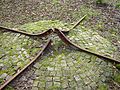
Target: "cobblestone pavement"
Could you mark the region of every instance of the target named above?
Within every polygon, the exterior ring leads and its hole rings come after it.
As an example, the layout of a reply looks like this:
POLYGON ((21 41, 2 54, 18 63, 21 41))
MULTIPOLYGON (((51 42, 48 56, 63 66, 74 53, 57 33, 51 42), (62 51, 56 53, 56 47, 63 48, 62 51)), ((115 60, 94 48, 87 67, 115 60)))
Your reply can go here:
POLYGON ((83 48, 89 49, 91 51, 102 54, 102 55, 106 55, 107 56, 117 58, 113 56, 114 53, 117 49, 118 48, 109 41, 101 36, 96 32, 90 29, 88 29, 82 26, 79 26, 78 29, 71 30, 71 31, 68 36, 72 42, 77 43, 75 44, 79 45, 83 48))
POLYGON ((109 81, 111 81, 114 75, 117 74, 117 70, 114 66, 114 65, 99 58, 93 55, 89 55, 89 54, 83 52, 75 51, 64 45, 60 45, 58 46, 56 45, 52 47, 52 48, 48 53, 34 64, 32 68, 31 68, 27 71, 23 73, 23 75, 18 78, 20 79, 15 80, 12 84, 12 85, 15 89, 16 90, 95 90, 99 89, 102 90, 101 87, 109 88, 110 89, 109 81), (60 47, 61 46, 63 47, 60 47))
POLYGON ((41 20, 59 20, 65 22, 70 22, 74 23, 84 15, 87 14, 87 17, 83 24, 84 24, 84 26, 91 28, 91 29, 96 31, 99 32, 100 35, 106 38, 112 42, 112 44, 116 45, 118 50, 114 54, 117 59, 119 59, 120 53, 119 54, 120 44, 120 36, 119 38, 120 31, 119 33, 120 25, 119 19, 120 15, 120 10, 116 8, 115 7, 116 4, 120 2, 117 0, 105 0, 104 2, 108 3, 107 4, 105 7, 104 5, 102 6, 96 5, 94 0, 24 0, 1 0, 0 3, 0 9, 1 7, 0 16, 0 24, 7 27, 17 27, 18 29, 19 25, 22 25, 31 22, 33 22, 41 20))
MULTIPOLYGON (((119 49, 120 43, 119 38, 119 34, 120 22, 119 24, 120 11, 112 6, 102 6, 100 7, 95 4, 93 0, 53 0, 0 0, 0 24, 7 27, 19 27, 19 25, 31 22, 42 20, 59 20, 65 22, 76 22, 81 17, 86 14, 88 15, 87 19, 81 24, 89 28, 79 27, 71 32, 68 36, 72 42, 74 42, 82 47, 86 48, 95 52, 99 52, 101 54, 113 57, 119 59, 120 57, 119 49), (93 29, 91 30, 87 28, 93 29), (104 38, 100 36, 106 37, 104 38)), ((113 81, 113 77, 117 74, 117 70, 114 65, 108 62, 103 61, 103 59, 100 59, 95 56, 87 54, 83 52, 74 51, 67 47, 56 37, 52 37, 54 45, 54 50, 49 51, 52 52, 41 59, 44 61, 34 63, 34 67, 31 67, 14 81, 10 84, 17 90, 42 90, 43 89, 50 90, 48 89, 55 90, 63 89, 68 90, 89 90, 104 89, 108 88, 111 90, 119 90, 119 88, 115 88, 117 84, 113 84, 114 87, 111 88, 111 84, 109 82, 113 81), (62 45, 62 48, 58 47, 62 45)), ((46 43, 38 39, 34 39, 27 37, 23 35, 7 33, 0 33, 0 79, 0 84, 5 80, 9 79, 16 71, 21 69, 24 65, 28 63, 32 57, 34 57, 35 53, 42 47, 41 43, 46 43), (10 54, 8 55, 5 54, 10 54)), ((25 29, 25 32, 29 28, 31 32, 36 26, 33 24, 29 27, 29 23, 28 28, 20 27, 25 29)), ((114 2, 117 0, 110 0, 114 2)), ((109 1, 109 3, 113 3, 109 1)), ((36 30, 38 30, 38 26, 36 30)))
MULTIPOLYGON (((15 89, 16 90, 94 90, 98 89, 102 87, 109 88, 110 90, 110 86, 109 82, 113 80, 114 76, 118 74, 118 70, 116 68, 112 63, 104 61, 104 60, 97 57, 93 55, 87 53, 76 51, 72 49, 67 46, 55 35, 48 36, 53 40, 53 46, 50 51, 46 52, 48 53, 39 60, 41 61, 38 60, 30 69, 25 72, 16 80, 11 84, 15 89)), ((84 48, 90 49, 91 51, 98 52, 101 54, 111 56, 113 56, 113 54, 116 49, 114 45, 113 45, 106 39, 102 37, 96 32, 89 30, 88 29, 81 26, 76 29, 72 30, 68 35, 71 41, 84 48)))
POLYGON ((0 32, 0 85, 4 82, 12 77, 15 73, 21 69, 27 64, 30 62, 30 61, 43 46, 44 43, 45 45, 45 41, 42 41, 42 39, 34 38, 22 35, 9 32, 3 32, 5 33, 0 32))
POLYGON ((73 51, 69 50, 62 50, 61 52, 57 52, 57 51, 51 56, 45 59, 41 62, 35 64, 34 66, 36 69, 35 68, 35 73, 36 77, 33 83, 32 90, 43 90, 41 89, 50 90, 58 90, 62 89, 67 90, 96 90, 99 86, 100 85, 106 85, 107 79, 110 80, 110 79, 113 75, 115 71, 116 72, 111 63, 108 63, 100 59, 95 56, 86 54, 87 53, 73 51))

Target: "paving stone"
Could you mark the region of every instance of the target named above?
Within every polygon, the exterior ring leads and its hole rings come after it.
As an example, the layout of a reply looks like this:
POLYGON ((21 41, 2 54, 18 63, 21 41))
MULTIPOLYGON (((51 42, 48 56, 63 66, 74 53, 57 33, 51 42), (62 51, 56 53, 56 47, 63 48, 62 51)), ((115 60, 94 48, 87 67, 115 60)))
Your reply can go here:
POLYGON ((49 88, 53 85, 53 82, 46 82, 46 88, 50 89, 49 88))
POLYGON ((4 65, 5 64, 0 64, 0 68, 2 68, 4 65))
POLYGON ((53 77, 53 81, 60 81, 60 77, 53 77))
POLYGON ((54 86, 60 87, 61 83, 59 82, 54 82, 54 86))
POLYGON ((54 69, 54 67, 47 67, 48 72, 49 71, 53 71, 54 69))
POLYGON ((13 77, 8 75, 6 78, 6 80, 8 80, 12 78, 13 77))
POLYGON ((65 88, 69 87, 68 84, 68 82, 62 82, 62 87, 65 88))
POLYGON ((47 78, 43 75, 41 77, 41 74, 38 78, 38 80, 43 81, 47 78))
POLYGON ((50 72, 50 76, 56 76, 56 72, 54 71, 55 72, 50 72))
POLYGON ((83 86, 83 90, 91 90, 93 89, 89 86, 85 86, 84 88, 83 86))
POLYGON ((28 80, 28 83, 33 83, 33 80, 28 80))
POLYGON ((34 81, 33 86, 38 86, 39 81, 34 81))
POLYGON ((46 83, 42 81, 40 81, 38 85, 38 87, 43 88, 45 88, 45 85, 46 83))
POLYGON ((59 77, 63 75, 61 70, 60 72, 58 71, 57 71, 56 76, 59 77))
POLYGON ((73 80, 69 82, 69 86, 72 88, 73 87, 77 87, 76 81, 74 80, 73 80))
POLYGON ((20 80, 25 81, 27 81, 27 78, 24 76, 23 75, 20 79, 20 80))
POLYGON ((38 63, 34 64, 34 67, 38 69, 39 67, 40 69, 40 65, 41 64, 38 63))
POLYGON ((44 73, 45 76, 50 76, 50 71, 45 71, 45 75, 44 73))
POLYGON ((87 86, 88 85, 92 82, 91 81, 87 76, 85 79, 84 77, 84 82, 87 86))
POLYGON ((38 87, 32 87, 32 90, 39 90, 38 87))
POLYGON ((35 73, 37 75, 44 75, 44 71, 38 70, 36 70, 35 73))
POLYGON ((37 89, 39 90, 44 90, 46 89, 41 87, 39 88, 37 89))
POLYGON ((1 78, 6 78, 8 74, 7 73, 3 73, 0 77, 1 78))
POLYGON ((48 81, 52 81, 53 79, 53 77, 46 77, 47 82, 48 81))

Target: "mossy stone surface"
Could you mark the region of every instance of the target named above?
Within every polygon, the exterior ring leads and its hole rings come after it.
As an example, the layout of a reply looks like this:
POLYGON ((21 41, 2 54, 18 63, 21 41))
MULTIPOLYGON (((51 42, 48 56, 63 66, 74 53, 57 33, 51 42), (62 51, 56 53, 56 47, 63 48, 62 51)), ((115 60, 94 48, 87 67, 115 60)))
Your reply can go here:
POLYGON ((30 23, 25 24, 19 27, 18 28, 27 32, 34 33, 41 32, 49 30, 47 29, 58 28, 64 30, 69 30, 67 29, 69 28, 65 27, 65 23, 62 22, 58 20, 45 20, 41 21, 30 23))
MULTIPOLYGON (((117 69, 114 69, 112 63, 104 61, 96 56, 80 51, 76 51, 71 48, 70 48, 63 43, 58 37, 53 35, 53 36, 49 37, 53 40, 53 48, 50 54, 52 54, 43 57, 41 62, 36 62, 38 63, 34 65, 36 78, 34 81, 35 82, 37 81, 37 85, 36 83, 33 84, 33 88, 49 88, 47 89, 54 88, 64 88, 62 89, 68 88, 77 88, 81 87, 82 89, 89 88, 91 87, 96 89, 99 84, 103 83, 107 84, 106 83, 109 77, 110 80, 112 76, 117 73, 117 69), (51 83, 53 84, 49 84, 49 87, 46 87, 46 85, 51 79, 52 76, 52 79, 51 83), (74 87, 71 84, 71 87, 67 86, 74 81, 74 87), (39 83, 40 83, 43 82, 45 86, 40 86, 39 83), (47 78, 50 78, 48 82, 47 78)), ((2 69, 1 76, 5 76, 2 74, 6 73, 8 75, 14 75, 16 70, 19 68, 23 68, 26 64, 30 62, 29 58, 35 54, 37 52, 42 49, 42 47, 38 48, 35 48, 47 41, 47 39, 41 40, 42 39, 37 39, 35 40, 29 37, 23 35, 19 36, 18 34, 4 33, 3 32, 0 41, 2 44, 1 50, 4 49, 6 50, 2 51, 3 56, 7 52, 8 55, 1 59, 0 61, 5 67, 2 66, 2 69), (6 68, 11 68, 7 70, 3 70, 6 68), (11 42, 9 40, 10 38, 11 42)), ((67 36, 72 42, 78 45, 83 48, 85 48, 97 53, 104 55, 111 56, 112 58, 113 53, 116 49, 117 48, 113 45, 106 39, 101 36, 96 32, 92 30, 90 30, 82 26, 78 26, 78 27, 70 31, 68 35, 67 36)), ((31 33, 43 32, 45 29, 54 28, 62 29, 67 30, 71 28, 71 24, 63 23, 62 23, 58 21, 52 21, 46 20, 48 21, 42 21, 36 22, 29 24, 27 24, 20 26, 21 29, 31 33)), ((104 90, 105 86, 101 88, 104 90)))

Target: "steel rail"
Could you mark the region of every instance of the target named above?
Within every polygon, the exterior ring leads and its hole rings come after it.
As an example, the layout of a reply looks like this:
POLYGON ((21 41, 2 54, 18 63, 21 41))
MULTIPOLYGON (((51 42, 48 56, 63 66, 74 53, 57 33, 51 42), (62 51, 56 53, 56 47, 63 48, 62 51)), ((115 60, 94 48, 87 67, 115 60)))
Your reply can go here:
POLYGON ((75 28, 84 20, 85 20, 85 19, 87 15, 85 15, 77 22, 76 22, 70 30, 74 29, 75 28))
POLYGON ((11 78, 2 85, 0 86, 0 90, 4 89, 7 85, 17 77, 24 71, 31 65, 41 56, 42 56, 42 55, 46 49, 50 46, 52 41, 50 40, 49 40, 46 45, 45 45, 41 51, 39 51, 39 53, 34 57, 35 58, 31 60, 24 68, 19 71, 14 75, 13 76, 12 78, 11 78))
MULTIPOLYGON (((3 29, 0 31, 4 31, 2 30, 7 31, 8 31, 21 34, 28 36, 37 36, 44 37, 52 33, 53 31, 53 29, 49 29, 41 33, 34 34, 25 32, 26 31, 18 30, 14 29, 1 26, 0 25, 0 29, 3 29)), ((85 19, 87 15, 85 15, 81 18, 79 18, 81 19, 77 21, 73 26, 73 27, 66 31, 61 31, 62 33, 67 34, 69 33, 69 31, 75 28, 85 19)))
MULTIPOLYGON (((1 26, 0 27, 0 31, 4 31, 8 32, 6 31, 10 32, 22 34, 28 36, 35 36, 44 37, 52 33, 54 31, 51 29, 49 29, 41 33, 34 34, 25 32, 20 30, 16 30, 14 29, 8 28, 1 26)), ((61 31, 65 34, 66 34, 70 31, 61 31)))
POLYGON ((56 34, 57 32, 57 34, 62 41, 69 46, 77 50, 86 52, 87 53, 92 54, 100 58, 104 58, 103 59, 111 61, 111 62, 120 63, 120 60, 116 60, 113 58, 102 55, 88 50, 80 47, 80 46, 77 45, 70 41, 60 30, 55 28, 54 30, 56 34))

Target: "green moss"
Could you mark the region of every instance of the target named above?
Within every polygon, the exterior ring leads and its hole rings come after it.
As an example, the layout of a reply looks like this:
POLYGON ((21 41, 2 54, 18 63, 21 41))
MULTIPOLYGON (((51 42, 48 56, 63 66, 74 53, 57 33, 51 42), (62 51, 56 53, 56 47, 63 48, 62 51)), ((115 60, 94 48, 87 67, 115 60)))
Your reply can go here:
POLYGON ((28 23, 23 25, 19 27, 19 29, 29 32, 33 33, 34 32, 42 32, 52 28, 61 28, 65 30, 69 28, 66 28, 64 24, 65 23, 63 23, 58 20, 53 20, 55 21, 49 20, 42 20, 44 21, 40 21, 32 23, 28 23))
POLYGON ((98 90, 108 90, 108 86, 106 85, 99 85, 98 90))
POLYGON ((116 3, 116 8, 120 8, 120 3, 118 3, 117 5, 116 3))
POLYGON ((12 86, 8 86, 4 89, 7 90, 15 90, 12 86))
POLYGON ((110 43, 106 38, 104 38, 97 33, 96 31, 86 28, 82 26, 79 26, 75 29, 70 31, 72 32, 69 32, 69 36, 71 40, 71 41, 75 43, 83 48, 86 48, 97 53, 99 53, 103 55, 111 56, 113 53, 113 52, 117 50, 115 46, 110 43))
POLYGON ((59 4, 61 2, 58 0, 52 0, 52 4, 59 4))
POLYGON ((120 69, 120 64, 116 64, 116 68, 119 69, 120 69))
POLYGON ((120 84, 120 74, 118 74, 114 76, 114 80, 118 83, 120 84))
POLYGON ((0 75, 2 75, 2 74, 7 72, 7 70, 0 70, 0 75))
POLYGON ((61 88, 58 86, 54 86, 56 85, 49 87, 49 90, 59 90, 61 88))
POLYGON ((0 78, 0 84, 2 84, 4 80, 3 78, 0 78))

